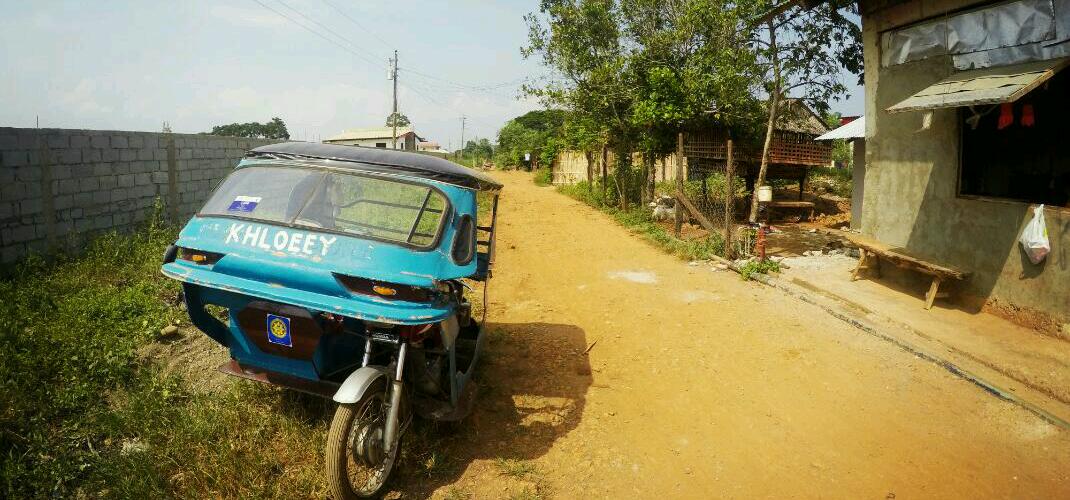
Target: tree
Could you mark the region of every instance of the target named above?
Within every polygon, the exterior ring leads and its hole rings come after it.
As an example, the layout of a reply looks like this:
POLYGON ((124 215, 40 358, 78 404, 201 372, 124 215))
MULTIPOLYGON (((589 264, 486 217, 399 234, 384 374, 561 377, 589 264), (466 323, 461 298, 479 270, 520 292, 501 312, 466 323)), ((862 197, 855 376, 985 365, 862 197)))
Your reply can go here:
POLYGON ((739 36, 749 5, 711 0, 542 0, 539 15, 528 15, 529 45, 523 50, 526 57, 537 53, 560 78, 540 88, 526 89, 550 105, 561 107, 595 125, 604 142, 613 149, 617 162, 614 175, 622 209, 627 207, 629 196, 637 191, 642 199, 652 196, 652 163, 675 150, 676 135, 687 126, 716 120, 724 123, 749 119, 754 101, 754 55, 739 36), (642 153, 644 164, 639 176, 630 167, 633 150, 642 153))
POLYGON ((394 119, 396 116, 397 126, 402 127, 410 125, 411 123, 410 119, 405 115, 399 112, 397 113, 391 113, 386 119, 386 127, 394 127, 394 119))
POLYGON ((214 126, 208 134, 212 135, 238 137, 273 139, 289 139, 290 137, 285 124, 279 117, 273 117, 270 122, 262 123, 253 122, 241 123, 234 123, 226 125, 214 126))
POLYGON ((496 156, 498 163, 508 166, 517 166, 524 165, 524 154, 531 154, 533 166, 537 167, 540 162, 552 161, 556 153, 556 146, 551 140, 559 135, 564 121, 565 112, 559 110, 550 109, 532 111, 508 121, 499 132, 496 156))
MULTIPOLYGON (((765 68, 765 84, 767 96, 766 127, 761 161, 756 186, 764 184, 769 162, 769 154, 776 126, 782 119, 785 98, 793 94, 821 115, 827 112, 829 100, 840 98, 847 90, 840 80, 841 66, 859 75, 862 71, 861 30, 855 22, 842 15, 838 9, 853 4, 842 0, 836 0, 811 8, 779 14, 770 18, 761 26, 755 26, 749 37, 750 44, 762 60, 765 68)), ((752 223, 757 220, 758 205, 757 188, 752 195, 749 219, 752 223)))

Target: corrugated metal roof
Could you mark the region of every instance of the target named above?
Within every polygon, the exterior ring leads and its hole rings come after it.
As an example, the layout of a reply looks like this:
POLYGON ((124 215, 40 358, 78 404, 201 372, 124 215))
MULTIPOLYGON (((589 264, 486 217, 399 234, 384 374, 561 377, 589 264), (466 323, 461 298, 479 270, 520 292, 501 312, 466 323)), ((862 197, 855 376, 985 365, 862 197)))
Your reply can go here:
MULTIPOLYGON (((340 134, 326 139, 325 142, 347 140, 389 139, 393 137, 393 127, 372 127, 370 128, 346 129, 340 134)), ((397 127, 397 133, 398 137, 414 131, 411 126, 397 127)))
POLYGON ((888 112, 897 112, 988 104, 997 104, 1013 102, 1046 81, 1070 62, 1070 58, 1059 59, 959 72, 914 94, 910 97, 888 108, 888 112))
POLYGON ((815 140, 821 141, 826 140, 849 139, 857 139, 865 137, 865 117, 862 116, 848 123, 818 137, 815 140))

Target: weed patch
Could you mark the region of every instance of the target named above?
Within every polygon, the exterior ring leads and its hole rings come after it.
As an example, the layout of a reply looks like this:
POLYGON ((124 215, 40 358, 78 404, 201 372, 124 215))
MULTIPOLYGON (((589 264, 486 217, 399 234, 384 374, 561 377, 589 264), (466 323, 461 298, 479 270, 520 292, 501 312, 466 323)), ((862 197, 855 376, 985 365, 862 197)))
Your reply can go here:
POLYGON ((711 235, 704 239, 690 240, 681 240, 653 220, 649 210, 644 207, 634 207, 627 210, 622 210, 609 204, 606 196, 602 190, 593 187, 588 183, 583 182, 573 185, 559 186, 557 191, 599 209, 627 228, 671 254, 686 260, 707 260, 724 254, 723 239, 718 235, 711 235))

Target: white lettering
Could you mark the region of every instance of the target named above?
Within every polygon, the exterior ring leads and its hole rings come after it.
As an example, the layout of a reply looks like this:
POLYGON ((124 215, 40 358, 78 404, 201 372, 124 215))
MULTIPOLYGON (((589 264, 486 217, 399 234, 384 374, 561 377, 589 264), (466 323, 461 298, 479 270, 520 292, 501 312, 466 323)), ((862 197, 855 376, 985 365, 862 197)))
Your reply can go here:
POLYGON ((304 254, 311 255, 313 246, 317 240, 313 237, 315 236, 310 234, 305 239, 304 244, 302 250, 304 254))
POLYGON ((257 238, 261 233, 263 228, 256 226, 249 225, 246 229, 244 237, 242 241, 242 245, 251 245, 255 244, 257 238))
POLYGON ((288 245, 287 250, 292 253, 301 252, 301 241, 303 237, 303 233, 294 233, 291 238, 288 245))
POLYGON ((269 230, 265 227, 260 237, 258 242, 255 243, 255 246, 265 250, 270 250, 270 245, 265 242, 268 236, 269 230))
POLYGON ((322 244, 322 248, 321 253, 322 256, 326 256, 328 252, 331 245, 335 242, 337 238, 333 236, 329 238, 322 236, 317 236, 322 244))
POLYGON ((273 242, 275 250, 285 250, 289 236, 287 232, 280 230, 276 232, 273 242))
POLYGON ((241 237, 241 229, 245 226, 242 224, 232 223, 228 229, 228 233, 226 238, 225 243, 229 244, 232 241, 240 241, 241 237))

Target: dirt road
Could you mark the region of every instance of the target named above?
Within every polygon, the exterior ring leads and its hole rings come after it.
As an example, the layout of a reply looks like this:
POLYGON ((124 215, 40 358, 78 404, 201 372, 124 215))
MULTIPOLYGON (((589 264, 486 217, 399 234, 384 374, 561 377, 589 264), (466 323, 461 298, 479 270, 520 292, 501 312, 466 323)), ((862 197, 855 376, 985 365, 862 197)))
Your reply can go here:
POLYGON ((1070 435, 927 362, 851 328, 820 311, 730 273, 680 262, 633 236, 596 211, 532 183, 525 173, 496 173, 507 184, 501 204, 498 262, 491 290, 491 338, 481 371, 482 396, 470 421, 456 429, 423 429, 424 436, 435 435, 434 455, 424 469, 404 471, 397 484, 402 492, 452 498, 474 497, 641 498, 780 497, 889 498, 946 497, 1063 498, 1070 496, 1070 435))

